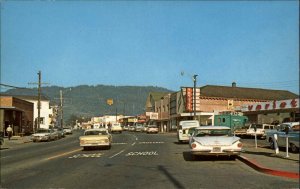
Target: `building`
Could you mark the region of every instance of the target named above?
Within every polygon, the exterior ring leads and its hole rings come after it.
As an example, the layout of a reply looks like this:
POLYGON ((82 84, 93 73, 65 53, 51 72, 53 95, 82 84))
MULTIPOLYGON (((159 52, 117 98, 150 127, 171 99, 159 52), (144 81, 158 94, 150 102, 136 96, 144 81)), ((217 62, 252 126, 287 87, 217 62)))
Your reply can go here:
MULTIPOLYGON (((54 114, 55 110, 50 106, 50 101, 47 97, 43 96, 41 96, 41 100, 40 117, 40 128, 42 128, 49 129, 49 128, 54 126, 53 119, 54 114)), ((38 97, 36 96, 30 96, 14 95, 14 97, 30 102, 34 104, 34 128, 37 128, 38 110, 38 97)))
MULTIPOLYGON (((159 114, 156 122, 159 126, 167 124, 169 130, 176 128, 181 120, 190 120, 195 119, 199 120, 201 125, 214 125, 214 115, 217 115, 221 112, 240 112, 243 107, 258 103, 263 103, 271 101, 276 101, 299 98, 299 96, 288 91, 282 90, 275 90, 254 88, 238 87, 235 82, 230 86, 223 86, 207 85, 196 89, 196 100, 194 104, 194 91, 193 87, 182 87, 180 91, 169 94, 150 93, 146 102, 146 110, 159 114)), ((250 115, 252 112, 247 114, 250 116, 249 121, 252 120, 258 121, 257 115, 250 115)), ((296 116, 297 111, 293 111, 296 116)))
POLYGON ((13 129, 13 135, 20 135, 33 133, 34 129, 34 118, 33 114, 34 108, 34 104, 30 102, 14 97, 1 95, 0 100, 1 98, 0 111, 0 132, 4 132, 4 136, 7 136, 6 129, 9 125, 11 125, 13 129))

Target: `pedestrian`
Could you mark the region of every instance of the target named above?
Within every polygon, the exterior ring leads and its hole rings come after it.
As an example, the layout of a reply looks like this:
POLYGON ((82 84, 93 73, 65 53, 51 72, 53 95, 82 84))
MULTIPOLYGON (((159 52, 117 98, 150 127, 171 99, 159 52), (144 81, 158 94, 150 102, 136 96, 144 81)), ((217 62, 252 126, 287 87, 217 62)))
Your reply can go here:
POLYGON ((9 125, 6 130, 8 134, 8 138, 10 141, 11 136, 12 138, 13 131, 12 127, 9 125))

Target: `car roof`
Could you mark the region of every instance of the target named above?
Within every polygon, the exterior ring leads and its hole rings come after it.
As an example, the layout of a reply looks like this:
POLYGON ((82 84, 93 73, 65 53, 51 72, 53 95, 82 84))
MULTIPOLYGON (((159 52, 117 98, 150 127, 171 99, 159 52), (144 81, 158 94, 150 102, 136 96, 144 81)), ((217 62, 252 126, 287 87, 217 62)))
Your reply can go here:
POLYGON ((225 126, 201 126, 194 129, 200 130, 205 129, 226 129, 230 130, 230 128, 225 126))
POLYGON ((107 129, 103 128, 97 128, 93 129, 89 129, 85 130, 85 132, 88 131, 107 131, 107 129))

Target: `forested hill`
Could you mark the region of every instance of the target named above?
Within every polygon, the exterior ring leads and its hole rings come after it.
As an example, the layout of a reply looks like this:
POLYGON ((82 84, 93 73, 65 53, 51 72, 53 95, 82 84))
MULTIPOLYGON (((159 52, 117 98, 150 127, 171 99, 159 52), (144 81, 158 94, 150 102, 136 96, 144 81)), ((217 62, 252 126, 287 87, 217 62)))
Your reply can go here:
MULTIPOLYGON (((63 92, 64 106, 64 113, 66 120, 72 115, 89 117, 110 114, 116 114, 116 109, 119 114, 134 115, 143 113, 144 111, 146 99, 150 92, 173 92, 165 88, 149 86, 144 87, 142 86, 113 86, 99 85, 95 86, 81 85, 79 86, 66 88, 55 86, 46 87, 42 87, 42 94, 50 99, 51 104, 60 104, 60 90, 64 91, 63 92), (106 103, 108 99, 113 99, 114 103, 111 107, 106 103)), ((11 89, 5 92, 5 94, 14 95, 32 95, 37 96, 37 88, 30 89, 11 89)))

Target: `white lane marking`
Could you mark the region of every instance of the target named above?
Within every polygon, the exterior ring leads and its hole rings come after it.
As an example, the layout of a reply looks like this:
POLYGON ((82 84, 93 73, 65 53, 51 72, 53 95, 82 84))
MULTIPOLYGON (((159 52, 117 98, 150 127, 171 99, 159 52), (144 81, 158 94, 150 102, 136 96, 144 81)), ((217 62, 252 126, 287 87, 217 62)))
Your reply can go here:
POLYGON ((136 137, 136 142, 138 139, 138 137, 136 137))
POLYGON ((121 145, 126 144, 128 143, 111 143, 114 145, 121 145))
POLYGON ((116 154, 115 154, 109 158, 112 158, 124 152, 124 150, 121 151, 116 154))
POLYGON ((137 143, 135 142, 131 144, 133 146, 137 143))
POLYGON ((71 159, 72 158, 97 158, 102 156, 104 154, 100 153, 97 153, 93 154, 77 154, 70 157, 67 157, 71 159))
POLYGON ((144 152, 130 152, 125 155, 126 156, 158 156, 158 155, 157 151, 153 151, 147 152, 148 151, 144 152))
POLYGON ((139 144, 161 144, 165 142, 163 142, 139 142, 139 144))

